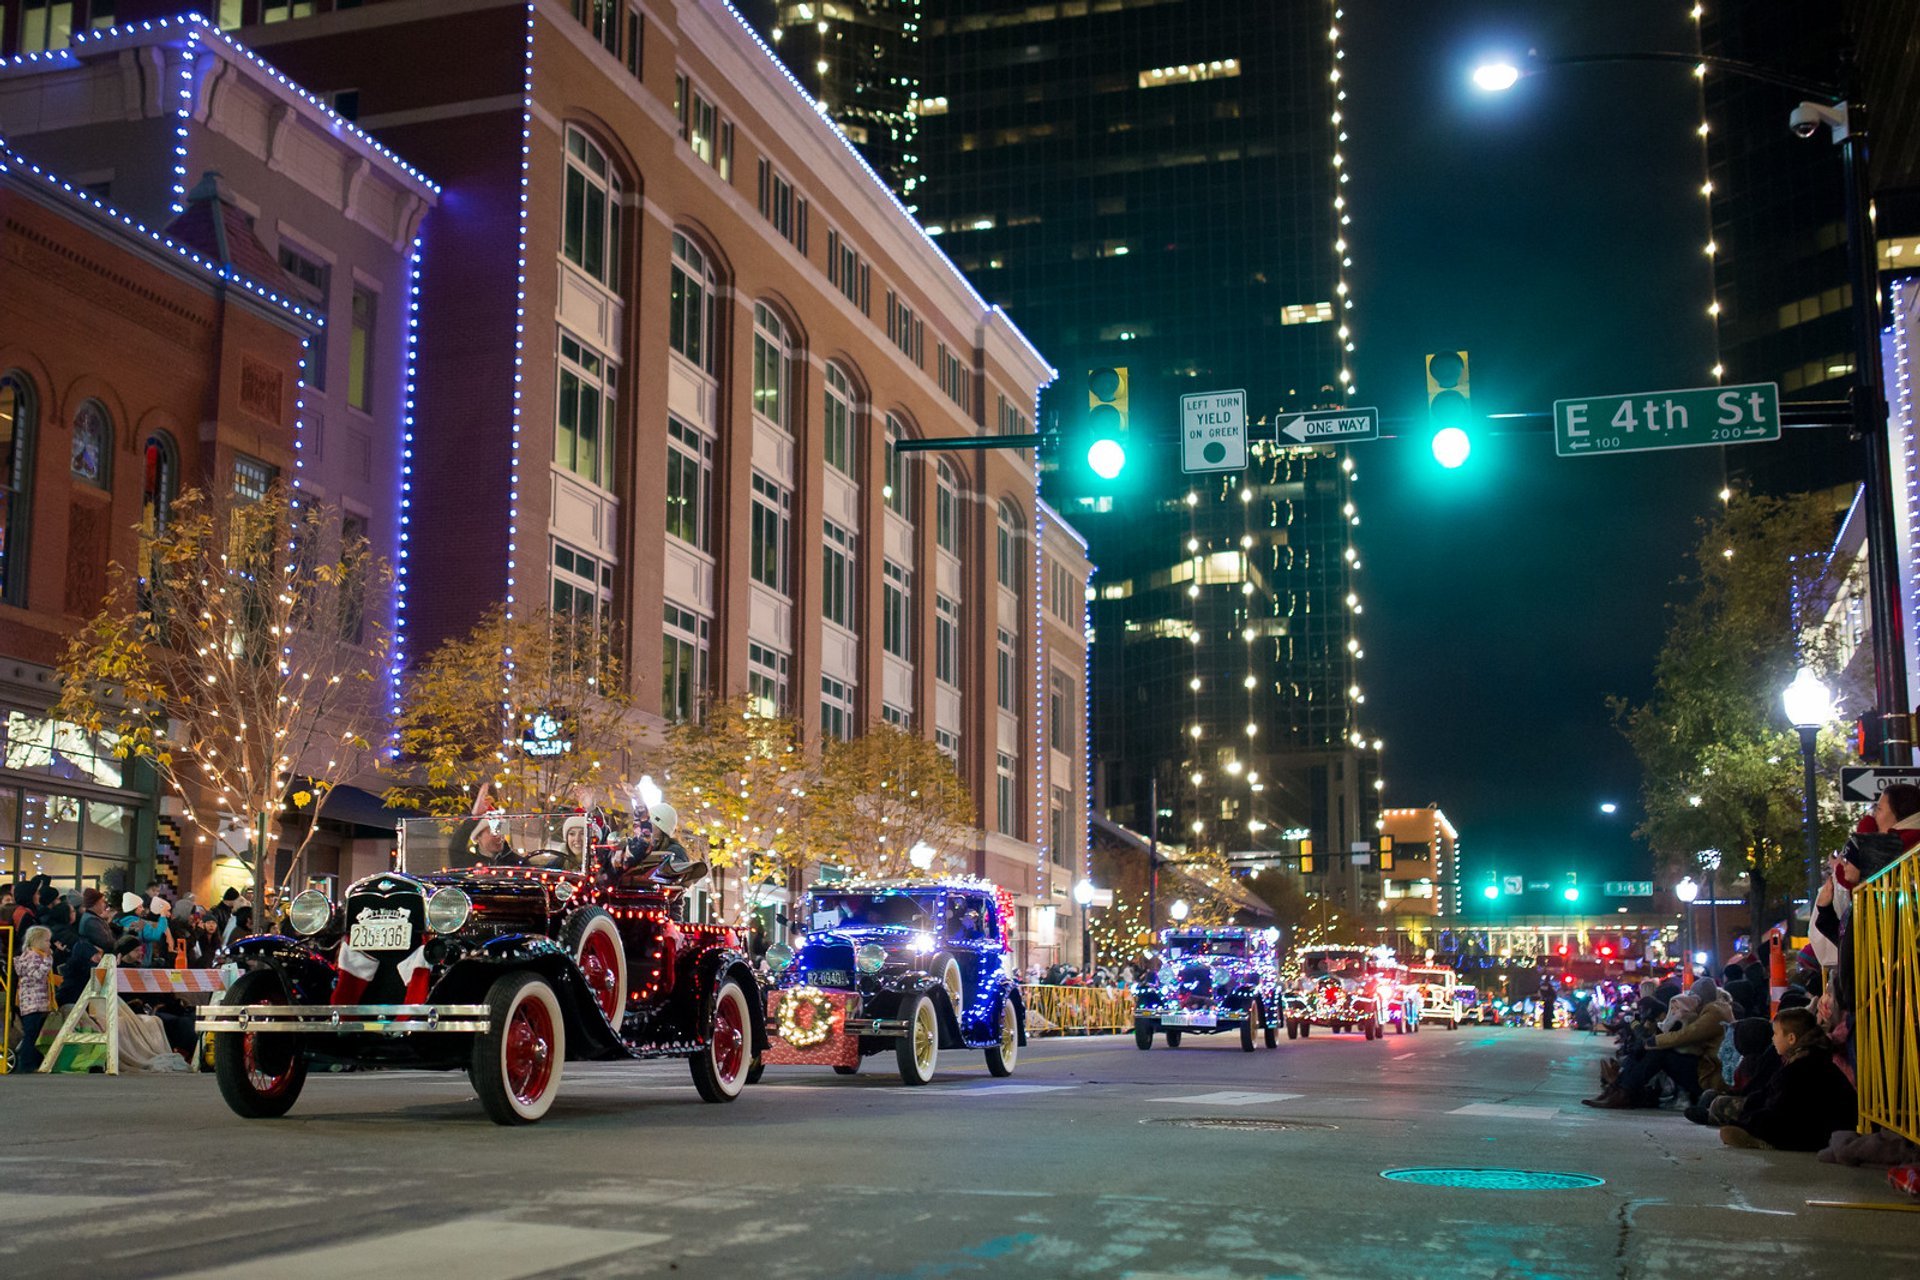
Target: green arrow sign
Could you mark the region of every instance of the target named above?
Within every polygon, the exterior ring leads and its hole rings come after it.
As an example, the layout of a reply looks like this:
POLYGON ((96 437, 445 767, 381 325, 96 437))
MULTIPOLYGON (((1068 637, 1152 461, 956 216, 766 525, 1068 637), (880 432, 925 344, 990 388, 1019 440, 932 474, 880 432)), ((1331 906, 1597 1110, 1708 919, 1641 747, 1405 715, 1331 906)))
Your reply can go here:
POLYGON ((1777 440, 1781 430, 1778 388, 1773 382, 1557 400, 1554 405, 1555 452, 1563 458, 1635 451, 1725 445, 1777 440))

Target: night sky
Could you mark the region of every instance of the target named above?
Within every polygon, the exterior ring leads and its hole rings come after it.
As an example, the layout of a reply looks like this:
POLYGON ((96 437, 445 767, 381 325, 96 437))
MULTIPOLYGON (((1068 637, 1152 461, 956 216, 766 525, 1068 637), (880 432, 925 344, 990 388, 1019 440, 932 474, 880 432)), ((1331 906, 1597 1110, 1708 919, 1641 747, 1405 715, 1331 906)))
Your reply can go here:
POLYGON ((1648 854, 1629 834, 1638 818, 1638 767, 1604 705, 1609 693, 1644 699, 1683 560, 1722 483, 1719 450, 1668 451, 1623 458, 1556 459, 1550 434, 1476 435, 1474 455, 1460 472, 1442 472, 1426 448, 1423 353, 1458 347, 1471 352, 1474 407, 1481 412, 1546 411, 1556 397, 1707 385, 1712 357, 1695 83, 1683 66, 1609 66, 1560 70, 1527 80, 1505 95, 1479 95, 1466 76, 1484 55, 1693 48, 1686 4, 1352 3, 1343 19, 1356 309, 1356 401, 1416 421, 1399 438, 1359 447, 1365 706, 1384 741, 1388 805, 1441 804, 1462 832, 1465 907, 1473 913, 1489 871, 1591 881, 1648 877, 1648 854), (1616 817, 1598 812, 1603 799, 1621 803, 1616 817))

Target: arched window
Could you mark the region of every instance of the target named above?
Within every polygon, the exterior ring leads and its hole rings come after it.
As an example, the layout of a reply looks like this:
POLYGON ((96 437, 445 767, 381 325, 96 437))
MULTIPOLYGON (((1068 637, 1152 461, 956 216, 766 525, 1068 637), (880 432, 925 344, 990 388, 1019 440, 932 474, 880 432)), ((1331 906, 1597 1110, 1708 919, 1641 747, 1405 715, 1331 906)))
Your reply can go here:
POLYGON ((996 576, 1000 585, 1018 592, 1023 581, 1021 547, 1023 536, 1021 518, 1018 510, 1010 500, 1002 500, 998 507, 996 538, 996 576))
POLYGON ((147 437, 143 452, 142 529, 150 537, 164 532, 170 524, 171 507, 178 491, 178 454, 172 439, 163 431, 147 437))
POLYGON ((599 282, 614 290, 618 288, 618 267, 621 184, 601 149, 579 130, 569 126, 566 136, 566 159, 562 254, 599 282))
POLYGON ((71 473, 75 479, 102 489, 109 488, 112 441, 112 426, 105 409, 97 400, 87 400, 75 413, 72 432, 71 473))
POLYGON ((886 419, 886 432, 887 448, 885 470, 886 480, 883 495, 886 507, 910 523, 914 516, 912 501, 911 474, 906 464, 906 458, 892 447, 898 441, 906 437, 907 433, 899 419, 889 413, 886 419))
POLYGON ((945 460, 940 460, 936 468, 936 543, 939 548, 957 556, 960 552, 961 531, 960 526, 961 515, 956 478, 950 466, 945 460))
POLYGON ((673 237, 673 259, 671 281, 670 342, 673 349, 707 372, 715 370, 715 342, 714 338, 716 281, 703 253, 683 234, 676 232, 673 237))
POLYGON ((32 398, 26 383, 15 375, 0 376, 0 601, 17 605, 24 604, 27 563, 26 534, 29 523, 35 418, 32 398))
POLYGON ((849 379, 838 365, 828 364, 825 369, 824 450, 826 463, 850 478, 855 478, 854 421, 855 396, 849 379))
POLYGON ((790 402, 788 391, 792 352, 785 325, 777 314, 765 304, 755 304, 754 314, 753 408, 784 431, 790 431, 790 402))

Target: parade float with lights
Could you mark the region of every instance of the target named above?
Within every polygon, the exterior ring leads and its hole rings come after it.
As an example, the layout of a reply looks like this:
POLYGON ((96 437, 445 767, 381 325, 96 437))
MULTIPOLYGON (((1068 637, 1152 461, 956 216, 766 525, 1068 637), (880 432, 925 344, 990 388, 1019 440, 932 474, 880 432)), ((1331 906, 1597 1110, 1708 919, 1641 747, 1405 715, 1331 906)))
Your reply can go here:
POLYGON ((1289 1003, 1287 1030, 1289 1038, 1309 1035, 1315 1026, 1338 1032, 1357 1031, 1368 1041, 1382 1037, 1390 1020, 1400 1022, 1404 1028, 1418 1026, 1417 995, 1407 989, 1404 970, 1389 948, 1330 944, 1303 947, 1295 952, 1289 968, 1295 975, 1289 1003))
POLYGON ((1010 1076, 1025 1039, 1025 1000, 1014 974, 1007 930, 1013 907, 1010 894, 989 881, 963 877, 898 880, 852 880, 818 884, 808 894, 801 914, 807 930, 792 946, 777 943, 767 954, 775 985, 766 998, 767 1045, 748 1077, 753 1081, 767 1065, 831 1066, 841 1074, 856 1074, 864 1057, 891 1051, 903 1082, 917 1086, 932 1080, 941 1050, 983 1050, 991 1075, 1010 1076))
POLYGON ((1449 1030, 1454 1030, 1465 1020, 1466 1006, 1459 997, 1460 986, 1458 976, 1450 967, 1411 967, 1406 974, 1406 982, 1417 998, 1417 1020, 1443 1025, 1449 1030))
POLYGON ((1141 982, 1136 992, 1135 1038, 1138 1049, 1150 1049, 1156 1035, 1162 1035, 1169 1048, 1178 1047, 1185 1035, 1237 1032, 1242 1050, 1252 1052, 1262 1041, 1269 1049, 1277 1044, 1278 1029, 1284 1020, 1281 983, 1275 949, 1279 930, 1233 926, 1177 927, 1161 933, 1155 975, 1141 982))
POLYGON ((313 1056, 358 1066, 466 1070, 485 1113, 499 1124, 527 1124, 545 1116, 557 1093, 565 1061, 685 1057, 701 1098, 724 1103, 739 1095, 765 1037, 760 990, 735 929, 685 921, 682 894, 706 875, 706 865, 684 855, 651 858, 651 832, 644 820, 627 827, 604 813, 492 814, 403 820, 394 868, 353 882, 338 902, 316 888, 292 897, 282 931, 236 940, 226 954, 242 971, 221 1003, 201 1010, 197 1029, 213 1033, 215 1073, 229 1107, 248 1119, 283 1116, 298 1098, 313 1056))

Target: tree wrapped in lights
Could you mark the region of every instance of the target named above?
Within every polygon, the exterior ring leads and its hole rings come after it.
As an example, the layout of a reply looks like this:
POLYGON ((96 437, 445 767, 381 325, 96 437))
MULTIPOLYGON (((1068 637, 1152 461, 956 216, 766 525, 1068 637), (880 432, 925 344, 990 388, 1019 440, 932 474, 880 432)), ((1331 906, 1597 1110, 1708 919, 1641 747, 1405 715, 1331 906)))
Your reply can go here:
POLYGON ((495 804, 509 812, 536 812, 618 797, 634 758, 636 740, 630 717, 632 702, 614 636, 597 614, 517 608, 510 618, 504 604, 494 604, 467 634, 447 640, 405 674, 395 735, 408 777, 387 792, 387 801, 445 814, 467 814, 479 785, 489 783, 495 804))
POLYGON ((868 879, 969 870, 968 846, 975 822, 975 803, 951 760, 931 741, 884 722, 851 741, 829 741, 823 748, 817 785, 807 811, 824 860, 868 879), (930 867, 916 867, 909 853, 922 844, 934 852, 930 867))
POLYGON ((357 773, 382 718, 378 700, 389 641, 380 600, 390 583, 389 568, 362 537, 347 535, 338 512, 277 482, 262 497, 215 502, 192 490, 175 500, 164 527, 143 530, 138 570, 111 565, 109 595, 102 609, 72 635, 61 663, 62 694, 54 716, 114 738, 116 756, 147 761, 182 802, 185 816, 205 839, 245 830, 254 886, 272 888, 279 819, 289 807, 306 812, 308 826, 288 870, 300 866, 335 784, 357 773))

